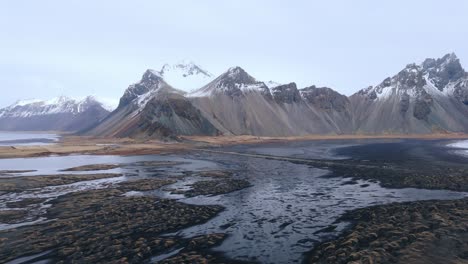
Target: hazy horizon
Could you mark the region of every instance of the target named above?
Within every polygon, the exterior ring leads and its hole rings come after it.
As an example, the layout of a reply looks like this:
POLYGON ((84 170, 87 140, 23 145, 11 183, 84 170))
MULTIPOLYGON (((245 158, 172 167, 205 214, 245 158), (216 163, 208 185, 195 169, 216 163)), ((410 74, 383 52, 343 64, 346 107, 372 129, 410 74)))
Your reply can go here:
POLYGON ((4 93, 0 101, 0 108, 9 105, 20 99, 46 99, 62 95, 80 97, 88 95, 117 100, 129 85, 138 81, 146 68, 158 69, 164 64, 189 59, 217 76, 232 66, 240 66, 260 81, 295 82, 301 87, 314 85, 330 87, 344 94, 349 95, 364 87, 377 84, 385 78, 399 72, 407 63, 420 63, 426 58, 438 58, 450 52, 456 53, 464 66, 468 61, 467 40, 468 22, 465 12, 468 8, 468 1, 393 1, 385 3, 370 1, 330 1, 326 3, 267 1, 238 1, 234 2, 208 1, 172 1, 168 3, 159 1, 66 1, 35 1, 2 2, 0 12, 1 30, 4 36, 1 44, 1 81, 4 93))

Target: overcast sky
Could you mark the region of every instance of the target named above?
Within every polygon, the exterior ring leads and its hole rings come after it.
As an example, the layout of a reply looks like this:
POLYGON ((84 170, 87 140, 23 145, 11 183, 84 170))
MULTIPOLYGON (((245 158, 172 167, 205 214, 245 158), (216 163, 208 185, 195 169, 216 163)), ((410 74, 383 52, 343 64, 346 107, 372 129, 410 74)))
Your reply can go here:
POLYGON ((80 96, 91 94, 101 97, 118 99, 129 85, 139 80, 146 68, 158 68, 163 64, 177 62, 184 59, 192 60, 214 74, 219 74, 232 66, 241 66, 254 77, 263 81, 272 80, 283 83, 295 81, 299 87, 313 85, 328 86, 348 95, 364 87, 377 84, 386 77, 394 74, 410 62, 420 62, 427 57, 440 57, 449 52, 455 52, 464 66, 468 65, 468 0, 380 1, 316 1, 232 0, 167 1, 69 0, 13 0, 0 0, 0 81, 1 87, 0 106, 8 105, 19 99, 49 98, 61 95, 80 96))

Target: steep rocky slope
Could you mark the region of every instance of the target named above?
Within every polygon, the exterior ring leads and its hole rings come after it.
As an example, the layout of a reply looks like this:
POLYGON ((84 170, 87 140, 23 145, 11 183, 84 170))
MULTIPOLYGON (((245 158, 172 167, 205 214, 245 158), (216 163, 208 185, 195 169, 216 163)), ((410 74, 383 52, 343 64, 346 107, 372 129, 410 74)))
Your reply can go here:
POLYGON ((120 101, 118 108, 99 124, 86 131, 85 134, 113 137, 165 137, 172 137, 176 135, 215 135, 219 133, 215 127, 202 116, 199 110, 192 106, 188 99, 184 96, 185 92, 175 89, 165 82, 160 71, 147 70, 144 74, 140 82, 132 85, 126 90, 120 101))
POLYGON ((410 64, 393 77, 388 77, 379 85, 362 90, 350 97, 354 112, 355 120, 355 132, 360 133, 427 133, 448 131, 453 132, 468 132, 468 108, 467 103, 468 85, 468 77, 455 54, 448 54, 441 59, 427 59, 420 65, 410 64))
MULTIPOLYGON (((264 83, 258 81, 238 66, 230 69, 210 83, 198 90, 188 95, 193 105, 199 109, 208 120, 224 134, 231 135, 240 135, 245 134, 261 136, 276 136, 299 135, 318 133, 326 134, 331 133, 350 133, 350 122, 335 122, 336 116, 342 115, 332 109, 323 109, 318 104, 303 99, 295 83, 276 86, 270 90, 264 83)), ((327 95, 323 94, 323 100, 327 100, 327 95)))

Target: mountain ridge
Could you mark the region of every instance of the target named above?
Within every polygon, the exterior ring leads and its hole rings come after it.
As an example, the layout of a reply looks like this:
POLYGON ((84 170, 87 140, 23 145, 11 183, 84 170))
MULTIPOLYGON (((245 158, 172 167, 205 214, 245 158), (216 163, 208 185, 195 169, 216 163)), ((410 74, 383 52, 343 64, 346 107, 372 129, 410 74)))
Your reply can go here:
POLYGON ((85 129, 97 123, 109 113, 102 103, 92 96, 85 97, 84 99, 75 99, 64 96, 60 96, 49 100, 40 100, 36 99, 24 100, 20 100, 13 104, 4 108, 0 109, 0 130, 24 130, 35 131, 52 130, 75 131, 85 129))
MULTIPOLYGON (((239 66, 232 67, 215 78, 207 71, 193 63, 175 64, 164 64, 160 71, 148 69, 143 74, 139 82, 130 85, 125 91, 116 109, 83 131, 84 135, 150 138, 154 137, 173 138, 185 135, 244 135, 267 136, 298 136, 310 134, 389 134, 404 133, 419 134, 447 132, 468 132, 468 75, 463 68, 458 58, 453 52, 437 59, 426 59, 420 64, 412 63, 407 65, 400 71, 377 84, 358 91, 350 96, 343 95, 329 87, 318 87, 314 85, 300 88, 293 82, 281 84, 270 81, 265 83, 256 79, 239 66), (204 75, 210 80, 196 89, 188 91, 187 87, 176 86, 169 79, 167 73, 172 71, 183 77, 204 75)), ((27 102, 18 102, 18 106, 27 102)), ((38 104, 31 100, 30 104, 38 104)))

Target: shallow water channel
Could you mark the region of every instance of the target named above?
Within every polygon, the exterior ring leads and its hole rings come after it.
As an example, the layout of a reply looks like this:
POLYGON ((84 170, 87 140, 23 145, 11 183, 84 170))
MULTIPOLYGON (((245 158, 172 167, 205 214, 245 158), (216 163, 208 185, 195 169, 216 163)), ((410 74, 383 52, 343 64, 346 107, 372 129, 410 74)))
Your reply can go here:
MULTIPOLYGON (((230 170, 234 172, 234 178, 246 179, 253 185, 243 190, 216 196, 201 196, 186 198, 180 195, 173 195, 163 190, 141 193, 131 193, 131 195, 155 195, 194 204, 221 204, 227 209, 205 224, 190 227, 168 235, 179 235, 190 237, 197 235, 219 232, 229 234, 228 238, 214 250, 223 252, 229 257, 241 260, 255 260, 264 263, 298 263, 302 261, 303 254, 311 249, 316 243, 337 235, 347 226, 343 223, 335 224, 334 228, 329 228, 344 211, 385 203, 433 199, 455 199, 465 197, 468 193, 438 190, 426 190, 409 188, 401 189, 381 188, 377 182, 353 181, 345 177, 327 177, 331 172, 325 169, 314 168, 309 165, 294 164, 288 161, 197 151, 186 154, 161 156, 155 155, 126 157, 114 156, 74 156, 0 160, 0 169, 34 169, 39 171, 20 175, 59 174, 61 169, 88 164, 113 163, 126 164, 120 168, 101 172, 116 172, 125 175, 119 177, 76 183, 64 186, 57 186, 0 195, 0 209, 5 207, 5 203, 30 197, 45 197, 50 199, 68 192, 86 189, 105 188, 110 184, 134 178, 163 177, 182 175, 187 171, 208 170, 230 170), (184 162, 179 165, 155 168, 137 165, 142 161, 171 161, 184 162)), ((245 153, 300 157, 305 158, 344 159, 349 157, 335 155, 334 150, 344 146, 362 144, 359 142, 342 144, 307 144, 300 147, 296 145, 255 146, 229 149, 245 153)), ((190 176, 185 176, 168 188, 187 189, 189 184, 200 179, 190 176)), ((44 208, 40 206, 36 208, 38 215, 44 208)), ((6 225, 0 225, 3 229, 13 227, 6 225)))

